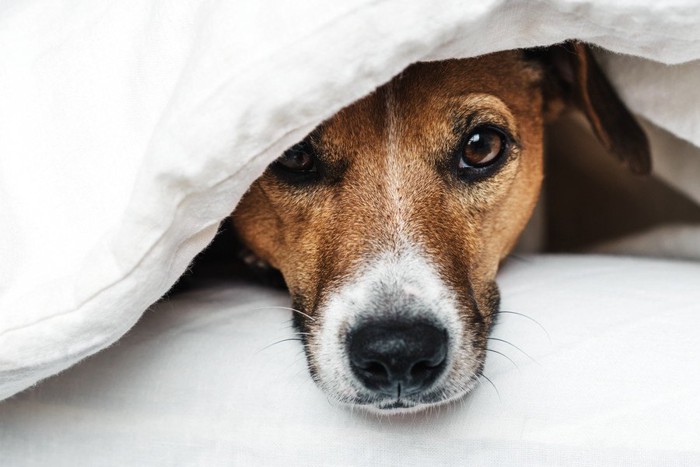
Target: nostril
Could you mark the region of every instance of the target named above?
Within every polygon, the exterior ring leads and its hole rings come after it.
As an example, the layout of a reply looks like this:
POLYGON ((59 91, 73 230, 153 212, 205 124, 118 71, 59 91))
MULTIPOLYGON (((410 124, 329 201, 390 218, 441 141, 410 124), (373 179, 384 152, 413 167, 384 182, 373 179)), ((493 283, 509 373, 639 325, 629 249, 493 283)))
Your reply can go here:
POLYGON ((385 388, 392 388, 390 371, 385 364, 377 360, 371 360, 367 358, 363 358, 363 352, 355 352, 351 354, 351 365, 354 372, 368 389, 381 391, 385 388))
POLYGON ((413 377, 419 376, 423 373, 428 372, 440 366, 443 362, 443 360, 436 363, 434 361, 424 360, 416 363, 412 366, 410 372, 413 377))
POLYGON ((369 362, 363 369, 362 367, 363 370, 374 375, 388 375, 388 373, 385 368, 381 363, 377 362, 369 362))
POLYGON ((426 382, 434 380, 443 370, 446 355, 445 352, 440 352, 440 356, 437 358, 433 358, 429 360, 422 360, 416 363, 411 367, 410 372, 411 381, 413 381, 414 385, 421 386, 426 382))
POLYGON ((357 366, 364 374, 371 378, 375 380, 380 381, 388 380, 389 376, 389 372, 385 366, 381 363, 377 361, 370 361, 363 364, 357 366))
POLYGON ((419 372, 436 368, 441 366, 445 362, 447 350, 446 347, 447 338, 445 334, 443 339, 439 339, 434 342, 431 348, 423 350, 424 359, 416 361, 411 368, 411 372, 419 372))
POLYGON ((424 374, 430 371, 434 366, 429 363, 430 362, 425 361, 421 361, 413 365, 410 371, 410 374, 413 379, 421 378, 424 374))

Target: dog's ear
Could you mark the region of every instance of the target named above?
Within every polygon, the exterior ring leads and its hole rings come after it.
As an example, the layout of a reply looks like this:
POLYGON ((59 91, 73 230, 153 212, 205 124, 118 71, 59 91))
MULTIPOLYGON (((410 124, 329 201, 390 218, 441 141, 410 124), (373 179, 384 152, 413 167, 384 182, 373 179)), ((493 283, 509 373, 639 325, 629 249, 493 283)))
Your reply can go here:
POLYGON ((645 133, 629 110, 620 99, 600 68, 587 46, 579 41, 571 41, 543 49, 535 49, 531 51, 545 66, 544 86, 545 102, 550 117, 558 113, 564 106, 573 106, 583 112, 597 137, 606 149, 618 157, 633 172, 639 174, 648 174, 651 170, 651 160, 649 144, 645 133))

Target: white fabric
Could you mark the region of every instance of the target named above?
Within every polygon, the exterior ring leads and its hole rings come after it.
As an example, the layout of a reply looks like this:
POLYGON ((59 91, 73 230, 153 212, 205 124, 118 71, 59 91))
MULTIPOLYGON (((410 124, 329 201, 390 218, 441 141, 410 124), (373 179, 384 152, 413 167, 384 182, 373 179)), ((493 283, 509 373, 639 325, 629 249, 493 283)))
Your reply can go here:
POLYGON ((201 291, 154 307, 119 344, 24 393, 0 404, 0 462, 7 466, 208 466, 250 465, 315 466, 383 465, 422 466, 554 465, 559 466, 694 466, 700 464, 700 312, 700 264, 590 256, 586 257, 530 257, 508 264, 499 278, 505 310, 524 314, 502 314, 492 336, 516 345, 492 340, 488 347, 504 354, 488 353, 485 373, 495 386, 485 381, 462 403, 424 415, 381 420, 331 404, 309 378, 299 341, 280 341, 294 337, 288 310, 266 308, 290 305, 284 293, 244 286, 228 286, 201 291))
POLYGON ((488 0, 468 3, 460 1, 407 2, 396 0, 206 2, 202 0, 161 1, 157 0, 4 0, 0 7, 0 398, 5 398, 103 348, 118 339, 177 278, 195 254, 211 240, 218 222, 230 212, 248 185, 281 151, 339 108, 364 95, 414 61, 473 55, 503 49, 548 44, 574 37, 620 52, 678 65, 668 68, 613 56, 606 61, 615 81, 630 87, 622 92, 631 106, 652 122, 693 144, 679 175, 699 172, 700 116, 696 60, 700 58, 700 9, 695 1, 599 0, 521 2, 488 0))
POLYGON ((597 245, 591 251, 598 253, 611 253, 654 257, 673 258, 700 261, 700 226, 694 225, 677 224, 652 228, 645 231, 597 245))

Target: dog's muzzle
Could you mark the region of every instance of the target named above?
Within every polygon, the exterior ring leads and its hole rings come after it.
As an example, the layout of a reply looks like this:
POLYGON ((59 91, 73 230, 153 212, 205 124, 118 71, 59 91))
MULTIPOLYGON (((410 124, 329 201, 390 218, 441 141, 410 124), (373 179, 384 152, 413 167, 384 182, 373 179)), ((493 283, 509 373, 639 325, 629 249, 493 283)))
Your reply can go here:
POLYGON ((437 268, 417 252, 407 249, 397 254, 387 254, 371 262, 347 281, 345 285, 328 294, 316 314, 319 328, 311 328, 311 341, 306 348, 314 378, 325 391, 339 402, 361 407, 371 412, 386 414, 417 411, 427 407, 445 403, 462 396, 474 386, 481 359, 473 345, 475 337, 465 325, 454 293, 437 274, 437 268))
POLYGON ((396 318, 384 320, 374 320, 361 323, 349 331, 347 339, 348 344, 347 349, 351 368, 354 374, 366 389, 378 395, 399 399, 406 396, 415 396, 430 388, 445 370, 448 345, 448 335, 446 330, 426 321, 396 318))

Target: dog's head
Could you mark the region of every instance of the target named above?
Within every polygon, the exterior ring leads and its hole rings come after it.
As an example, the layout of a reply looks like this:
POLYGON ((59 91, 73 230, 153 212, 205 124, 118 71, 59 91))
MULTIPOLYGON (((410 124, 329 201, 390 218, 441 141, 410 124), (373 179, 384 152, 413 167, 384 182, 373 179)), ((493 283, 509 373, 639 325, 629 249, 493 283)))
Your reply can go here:
POLYGON ((636 172, 649 171, 649 155, 645 135, 615 94, 583 44, 569 43, 546 49, 500 52, 478 58, 415 64, 375 92, 339 112, 279 158, 250 188, 232 217, 239 236, 256 255, 281 272, 292 295, 297 326, 302 333, 310 371, 317 383, 334 399, 384 412, 418 408, 459 398, 476 384, 483 366, 488 334, 498 311, 499 295, 495 280, 498 263, 508 254, 524 227, 537 200, 543 174, 543 125, 569 104, 582 109, 601 141, 636 172))

